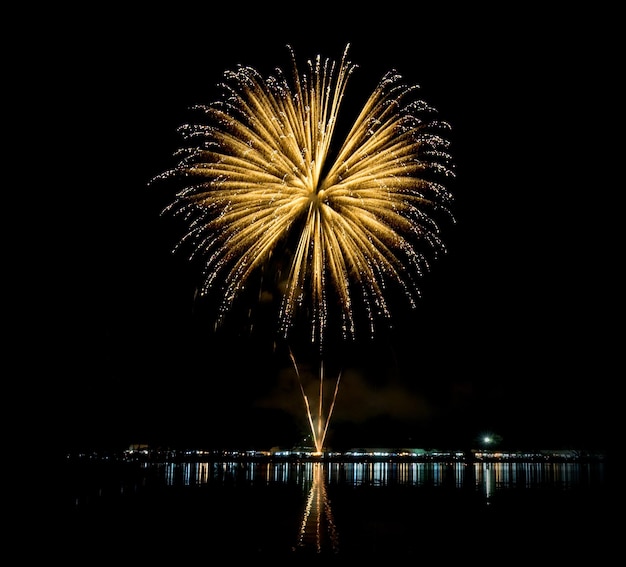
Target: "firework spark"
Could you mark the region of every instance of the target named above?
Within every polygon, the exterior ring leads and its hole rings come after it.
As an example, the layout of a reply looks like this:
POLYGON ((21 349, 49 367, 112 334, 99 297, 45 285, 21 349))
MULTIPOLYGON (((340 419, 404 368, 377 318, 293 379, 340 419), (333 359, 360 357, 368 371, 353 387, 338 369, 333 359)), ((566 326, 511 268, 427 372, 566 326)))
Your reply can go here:
MULTIPOLYGON (((225 73, 221 99, 208 105, 196 105, 204 120, 179 128, 186 146, 177 152, 178 165, 155 178, 182 180, 182 187, 166 210, 184 218, 188 229, 178 245, 191 245, 191 259, 201 258, 204 268, 201 296, 219 286, 224 294, 218 313, 218 325, 253 278, 278 257, 289 267, 281 283, 277 330, 287 340, 299 313, 310 325, 310 341, 323 352, 326 328, 337 325, 345 339, 357 337, 356 307, 365 315, 371 337, 379 320, 392 317, 386 295, 391 285, 402 290, 410 306, 415 307, 419 296, 418 278, 428 269, 430 260, 445 250, 436 216, 450 218, 451 194, 443 182, 454 175, 446 134, 450 125, 436 118, 436 110, 414 96, 419 87, 404 84, 400 75, 392 70, 382 77, 342 139, 337 143, 338 119, 349 79, 357 66, 348 60, 348 44, 339 63, 319 57, 308 61, 308 73, 300 74, 291 47, 292 81, 279 69, 266 79, 254 68, 243 66, 225 73)), ((320 406, 316 429, 318 450, 322 445, 326 427, 321 428, 322 410, 320 406)))

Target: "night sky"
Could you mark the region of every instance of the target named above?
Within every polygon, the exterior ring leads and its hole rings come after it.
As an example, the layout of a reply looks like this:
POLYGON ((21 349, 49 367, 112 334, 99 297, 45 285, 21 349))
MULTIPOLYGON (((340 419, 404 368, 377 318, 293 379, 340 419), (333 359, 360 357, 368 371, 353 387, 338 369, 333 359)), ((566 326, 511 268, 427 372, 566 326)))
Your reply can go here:
POLYGON ((44 439, 61 449, 119 447, 141 442, 161 446, 252 447, 293 446, 308 432, 297 382, 284 347, 274 345, 270 318, 260 317, 252 333, 242 333, 235 324, 215 334, 208 308, 193 300, 199 272, 184 256, 171 253, 182 227, 160 212, 173 196, 162 187, 149 186, 150 179, 175 164, 174 153, 181 143, 176 128, 188 119, 188 107, 213 101, 223 72, 242 62, 267 74, 291 68, 287 45, 292 45, 301 70, 317 54, 339 61, 348 42, 350 60, 359 65, 348 84, 345 104, 360 106, 386 71, 395 68, 450 125, 456 176, 452 183, 456 224, 444 227, 448 252, 421 281, 422 298, 416 310, 397 309, 394 329, 352 344, 333 344, 327 375, 342 377, 328 442, 337 449, 361 446, 455 447, 472 445, 482 432, 497 433, 506 447, 606 447, 614 430, 610 403, 619 380, 617 327, 615 228, 609 219, 616 185, 610 180, 610 142, 606 132, 611 115, 616 54, 611 33, 601 34, 611 15, 526 13, 496 14, 443 10, 339 15, 322 9, 314 17, 292 13, 262 15, 239 8, 144 16, 117 13, 86 19, 83 26, 58 25, 44 34, 29 77, 37 128, 28 134, 38 149, 30 165, 47 164, 34 183, 44 217, 42 235, 25 253, 35 272, 29 303, 35 307, 27 366, 33 373, 44 439))

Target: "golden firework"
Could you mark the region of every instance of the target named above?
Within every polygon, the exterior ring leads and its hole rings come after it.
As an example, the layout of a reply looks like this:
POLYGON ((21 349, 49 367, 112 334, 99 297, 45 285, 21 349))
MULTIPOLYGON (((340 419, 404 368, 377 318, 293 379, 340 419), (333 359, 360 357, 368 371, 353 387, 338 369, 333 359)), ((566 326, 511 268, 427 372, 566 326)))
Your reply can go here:
MULTIPOLYGON (((155 179, 174 179, 184 184, 166 210, 185 218, 187 229, 179 244, 190 243, 192 255, 202 259, 204 274, 200 296, 218 287, 222 293, 216 324, 221 322, 250 283, 272 263, 280 300, 277 329, 285 339, 301 319, 310 325, 310 342, 323 354, 325 332, 330 326, 339 328, 344 339, 357 337, 356 311, 364 313, 372 337, 378 320, 392 318, 387 297, 391 288, 400 290, 414 308, 420 295, 417 281, 438 253, 444 251, 437 216, 453 219, 449 207, 453 198, 444 181, 454 175, 447 137, 449 124, 438 120, 436 110, 414 96, 419 87, 406 85, 395 71, 386 73, 340 137, 338 120, 349 78, 357 67, 348 60, 348 44, 339 63, 318 56, 308 62, 308 73, 300 74, 291 48, 291 82, 280 69, 265 79, 256 69, 244 65, 225 73, 221 100, 193 107, 202 113, 202 120, 179 128, 186 145, 177 152, 178 164, 155 179)), ((338 390, 340 374, 336 380, 329 412, 324 416, 324 375, 321 361, 316 418, 290 348, 289 352, 300 384, 316 452, 321 453, 338 390)))
POLYGON ((405 85, 395 71, 388 72, 375 87, 336 152, 334 134, 349 78, 357 66, 347 60, 348 45, 339 64, 319 57, 308 61, 308 74, 299 74, 292 48, 291 84, 280 70, 265 79, 253 68, 244 65, 225 73, 221 101, 193 107, 203 113, 203 122, 183 125, 180 130, 187 145, 178 152, 180 160, 175 167, 159 176, 186 180, 167 210, 186 217, 189 229, 180 242, 192 242, 193 254, 202 256, 206 273, 200 295, 219 285, 224 289, 219 318, 223 318, 250 278, 276 254, 284 253, 290 242, 288 275, 283 282, 278 327, 287 338, 299 306, 304 308, 311 325, 311 340, 322 345, 329 318, 329 303, 339 306, 342 334, 352 339, 356 332, 354 314, 355 299, 365 310, 372 334, 376 318, 391 316, 385 294, 389 281, 398 284, 413 307, 420 293, 416 280, 428 266, 429 258, 445 250, 435 215, 444 210, 449 219, 452 196, 442 181, 454 175, 445 135, 450 125, 436 119, 436 110, 412 96, 419 87, 405 85))

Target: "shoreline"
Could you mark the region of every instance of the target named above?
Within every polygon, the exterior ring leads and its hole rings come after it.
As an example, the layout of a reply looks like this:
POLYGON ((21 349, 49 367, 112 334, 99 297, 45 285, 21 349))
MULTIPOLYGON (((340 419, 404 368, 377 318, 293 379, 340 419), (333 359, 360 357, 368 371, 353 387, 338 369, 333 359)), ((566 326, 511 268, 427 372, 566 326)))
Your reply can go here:
POLYGON ((523 462, 570 463, 603 462, 607 460, 607 455, 604 451, 571 449, 549 449, 529 451, 461 450, 354 450, 341 452, 329 451, 318 453, 306 450, 213 450, 191 449, 155 449, 139 446, 119 452, 86 451, 66 454, 66 460, 70 462, 126 462, 130 463, 191 462, 318 463, 364 463, 387 462, 410 463, 443 463, 448 462, 472 464, 477 463, 518 463, 523 462))

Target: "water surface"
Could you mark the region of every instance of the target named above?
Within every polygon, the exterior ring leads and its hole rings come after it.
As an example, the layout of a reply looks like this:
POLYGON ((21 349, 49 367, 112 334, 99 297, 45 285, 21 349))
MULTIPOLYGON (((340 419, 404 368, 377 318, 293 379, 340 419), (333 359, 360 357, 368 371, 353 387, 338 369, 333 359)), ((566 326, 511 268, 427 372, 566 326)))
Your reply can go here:
POLYGON ((257 556, 277 557, 298 555, 336 560, 347 557, 377 559, 395 557, 464 561, 472 557, 512 560, 519 557, 554 558, 606 557, 615 539, 614 520, 610 518, 613 499, 609 496, 604 462, 330 462, 212 461, 200 462, 124 463, 120 462, 74 463, 67 468, 63 486, 63 513, 60 519, 65 537, 58 541, 68 560, 119 556, 146 560, 257 556))

